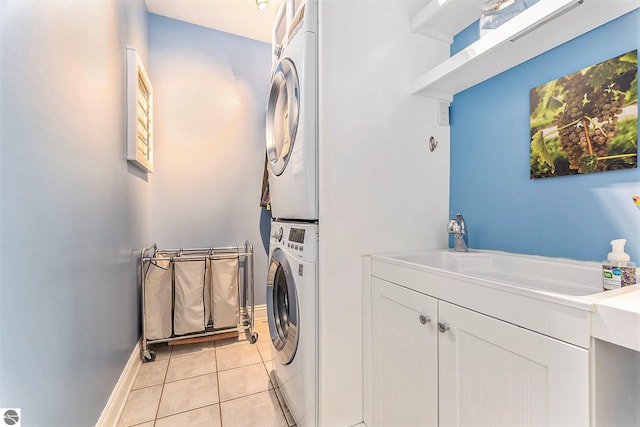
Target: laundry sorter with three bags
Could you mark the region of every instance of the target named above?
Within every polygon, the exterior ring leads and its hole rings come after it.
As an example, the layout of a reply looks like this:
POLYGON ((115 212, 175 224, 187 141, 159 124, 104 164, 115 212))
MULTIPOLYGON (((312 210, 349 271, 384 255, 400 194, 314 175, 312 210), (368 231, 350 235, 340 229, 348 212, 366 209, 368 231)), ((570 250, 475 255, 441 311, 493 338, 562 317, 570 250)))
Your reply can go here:
POLYGON ((248 241, 243 246, 160 250, 156 245, 140 250, 142 334, 142 356, 145 361, 155 360, 155 352, 149 349, 149 345, 187 339, 208 337, 235 331, 242 332, 248 331, 250 342, 255 343, 259 335, 254 331, 254 295, 253 247, 248 241))

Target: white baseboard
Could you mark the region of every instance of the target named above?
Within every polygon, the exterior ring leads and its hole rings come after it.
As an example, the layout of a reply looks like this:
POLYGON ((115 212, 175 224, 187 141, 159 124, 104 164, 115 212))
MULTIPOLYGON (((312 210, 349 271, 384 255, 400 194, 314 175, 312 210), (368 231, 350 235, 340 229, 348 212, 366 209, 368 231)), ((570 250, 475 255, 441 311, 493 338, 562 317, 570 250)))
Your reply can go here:
POLYGON ((263 305, 255 305, 254 308, 254 318, 255 320, 259 320, 266 319, 267 317, 267 308, 266 304, 261 304, 263 305))
POLYGON ((112 392, 110 397, 97 422, 95 427, 112 427, 117 425, 138 372, 142 364, 141 353, 141 341, 138 341, 121 375, 112 392))

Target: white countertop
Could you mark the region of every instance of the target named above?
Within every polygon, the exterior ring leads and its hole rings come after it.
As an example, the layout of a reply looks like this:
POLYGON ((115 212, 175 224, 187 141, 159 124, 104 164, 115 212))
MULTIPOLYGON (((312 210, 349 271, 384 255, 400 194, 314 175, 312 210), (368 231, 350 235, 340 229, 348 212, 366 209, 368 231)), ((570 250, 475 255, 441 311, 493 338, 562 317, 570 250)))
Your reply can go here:
POLYGON ((640 352, 640 285, 635 285, 627 289, 623 289, 619 290, 625 292, 612 292, 611 296, 604 296, 595 302, 595 311, 592 318, 592 336, 596 338, 640 352))

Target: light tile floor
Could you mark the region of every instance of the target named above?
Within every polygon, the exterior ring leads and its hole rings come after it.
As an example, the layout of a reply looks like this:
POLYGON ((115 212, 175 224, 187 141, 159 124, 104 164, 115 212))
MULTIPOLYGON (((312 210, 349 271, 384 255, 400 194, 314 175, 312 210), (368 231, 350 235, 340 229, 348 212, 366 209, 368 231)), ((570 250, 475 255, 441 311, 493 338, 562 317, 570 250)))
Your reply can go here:
POLYGON ((201 426, 214 427, 291 427, 295 425, 285 406, 281 404, 279 391, 270 380, 271 363, 271 346, 266 320, 255 320, 255 330, 258 334, 257 344, 249 344, 248 334, 242 334, 237 338, 194 344, 168 346, 162 345, 153 348, 157 353, 155 361, 144 363, 138 373, 117 427, 197 427, 201 426))

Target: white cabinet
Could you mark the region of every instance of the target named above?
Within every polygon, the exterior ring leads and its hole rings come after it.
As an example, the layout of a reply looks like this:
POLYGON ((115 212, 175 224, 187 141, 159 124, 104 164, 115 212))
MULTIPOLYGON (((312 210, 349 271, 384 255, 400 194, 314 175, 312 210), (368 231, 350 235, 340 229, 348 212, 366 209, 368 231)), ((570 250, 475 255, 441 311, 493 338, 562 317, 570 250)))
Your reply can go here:
MULTIPOLYGON (((637 8, 638 0, 540 0, 531 7, 487 35, 412 81, 412 93, 444 100, 450 102, 455 94, 526 61, 637 8)), ((450 44, 454 35, 480 17, 481 0, 432 0, 411 20, 411 27, 414 32, 427 35, 450 44)))
POLYGON ((596 310, 592 318, 592 334, 594 338, 594 369, 594 387, 595 426, 640 426, 640 354, 640 286, 635 285, 625 292, 625 288, 607 292, 607 296, 596 303, 596 310))
POLYGON ((438 422, 438 371, 437 300, 419 293, 373 277, 372 284, 372 386, 374 391, 372 402, 373 426, 436 426, 438 422))
POLYGON ((438 301, 439 323, 450 326, 439 337, 439 414, 440 426, 492 426, 499 425, 522 426, 589 426, 589 354, 586 350, 443 301, 438 301))
POLYGON ((589 395, 589 354, 586 350, 380 279, 373 277, 371 281, 372 405, 372 426, 493 426, 497 425, 538 426, 585 426, 590 424, 589 395))

